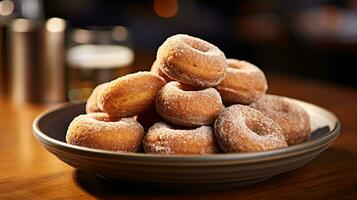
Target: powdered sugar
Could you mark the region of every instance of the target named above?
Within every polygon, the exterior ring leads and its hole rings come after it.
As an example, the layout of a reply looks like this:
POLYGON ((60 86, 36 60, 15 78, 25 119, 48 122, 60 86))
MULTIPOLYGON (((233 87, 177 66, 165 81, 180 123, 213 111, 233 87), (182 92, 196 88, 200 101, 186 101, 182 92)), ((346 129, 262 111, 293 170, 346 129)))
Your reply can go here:
POLYGON ((130 117, 148 110, 154 105, 155 99, 157 93, 166 82, 163 78, 154 73, 150 72, 139 72, 124 76, 112 81, 99 92, 98 97, 98 107, 105 112, 115 116, 122 117, 130 117))
POLYGON ((187 89, 192 89, 192 87, 183 85, 175 81, 173 81, 166 84, 159 92, 156 98, 156 107, 158 112, 162 117, 171 122, 178 125, 191 126, 207 125, 213 123, 215 119, 218 115, 220 111, 224 108, 221 98, 218 92, 213 88, 209 88, 200 90, 191 91, 187 89))
POLYGON ((227 59, 227 66, 228 64, 226 75, 224 79, 220 84, 216 86, 217 89, 220 93, 225 103, 229 104, 238 103, 245 104, 249 104, 257 100, 264 95, 267 89, 267 83, 263 72, 257 67, 252 64, 245 61, 241 61, 234 59, 227 59))
POLYGON ((258 111, 247 106, 241 105, 234 105, 225 109, 218 117, 215 123, 215 133, 218 141, 225 152, 241 152, 262 151, 275 149, 285 147, 287 146, 284 137, 281 132, 281 128, 275 122, 258 111))
POLYGON ((266 95, 260 99, 256 102, 250 106, 259 110, 266 115, 271 118, 277 123, 279 124, 283 131, 284 135, 287 139, 288 144, 297 144, 307 140, 308 136, 310 132, 310 123, 309 116, 306 111, 297 104, 287 100, 286 98, 273 95, 266 95))
POLYGON ((135 152, 139 150, 141 145, 141 141, 144 135, 144 131, 142 127, 136 120, 132 118, 128 118, 116 119, 112 117, 105 113, 91 113, 89 114, 80 115, 73 120, 67 130, 66 139, 67 143, 88 147, 116 151, 135 152))
POLYGON ((226 65, 225 57, 223 52, 213 45, 207 42, 197 38, 186 35, 179 34, 168 38, 159 48, 157 54, 157 60, 163 64, 159 66, 163 73, 164 73, 173 79, 183 83, 195 86, 216 86, 224 77, 226 65))
POLYGON ((144 140, 144 148, 146 152, 160 154, 203 154, 214 153, 219 151, 213 132, 212 128, 208 126, 202 126, 198 128, 192 129, 175 129, 171 126, 165 123, 159 122, 150 128, 144 140))

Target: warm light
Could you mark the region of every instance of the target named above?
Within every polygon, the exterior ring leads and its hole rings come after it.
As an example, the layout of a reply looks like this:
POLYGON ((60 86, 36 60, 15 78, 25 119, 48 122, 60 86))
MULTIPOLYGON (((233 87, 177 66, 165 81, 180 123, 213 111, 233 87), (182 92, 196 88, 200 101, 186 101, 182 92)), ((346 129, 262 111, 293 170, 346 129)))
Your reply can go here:
POLYGON ((330 31, 337 31, 341 30, 341 26, 343 25, 343 16, 341 10, 334 6, 332 6, 326 5, 321 8, 322 21, 321 25, 322 23, 323 28, 324 28, 330 31))
POLYGON ((119 45, 105 45, 83 44, 85 45, 80 45, 73 47, 67 51, 67 61, 71 64, 73 68, 78 67, 78 68, 95 69, 116 68, 125 67, 131 64, 134 59, 134 54, 133 50, 125 46, 119 45))
POLYGON ((59 18, 53 18, 49 19, 46 23, 46 29, 50 32, 63 32, 65 28, 66 25, 64 20, 59 18))
POLYGON ((90 31, 82 29, 78 29, 74 31, 72 35, 73 41, 77 43, 88 43, 91 39, 92 38, 91 35, 90 31))
POLYGON ((14 32, 27 32, 31 30, 31 26, 32 26, 30 21, 25 19, 17 19, 13 21, 13 28, 14 32))
POLYGON ((2 1, 0 3, 0 16, 7 16, 12 14, 14 9, 14 5, 12 1, 6 0, 2 1))
POLYGON ((154 0, 154 4, 153 7, 157 15, 158 15, 165 18, 173 17, 178 13, 179 7, 177 0, 154 0))
POLYGON ((113 30, 112 35, 113 39, 117 40, 118 41, 122 41, 126 40, 128 36, 128 32, 127 28, 126 28, 122 26, 116 26, 113 30))

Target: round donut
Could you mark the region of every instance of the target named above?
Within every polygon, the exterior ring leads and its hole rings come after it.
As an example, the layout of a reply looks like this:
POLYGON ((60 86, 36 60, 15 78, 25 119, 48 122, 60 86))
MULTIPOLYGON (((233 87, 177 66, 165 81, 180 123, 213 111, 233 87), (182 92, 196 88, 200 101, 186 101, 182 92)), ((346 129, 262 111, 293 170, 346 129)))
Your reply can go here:
POLYGON ((274 95, 265 95, 255 103, 250 106, 260 111, 275 121, 282 129, 287 142, 290 145, 298 144, 308 140, 311 130, 310 125, 310 119, 308 113, 304 109, 294 102, 290 101, 286 98, 274 95))
POLYGON ((225 76, 226 60, 224 53, 215 46, 201 39, 183 34, 177 34, 167 39, 159 48, 157 54, 157 60, 161 63, 160 66, 161 71, 173 79, 179 82, 194 86, 198 86, 205 87, 218 85, 225 76))
POLYGON ((248 62, 234 59, 227 59, 227 71, 225 77, 216 88, 221 95, 224 102, 229 105, 232 104, 250 104, 257 100, 265 94, 267 90, 267 82, 264 74, 259 68, 252 64, 248 62))
POLYGON ((68 128, 66 136, 66 142, 70 144, 93 148, 113 151, 128 152, 135 152, 139 151, 141 146, 141 142, 144 136, 144 132, 143 128, 135 119, 131 118, 123 118, 119 120, 111 117, 105 113, 91 113, 87 114, 84 114, 77 117, 71 122, 68 128))
POLYGON ((221 98, 217 90, 213 88, 209 88, 198 90, 188 85, 181 84, 175 81, 173 81, 166 84, 158 93, 156 99, 156 107, 157 111, 163 118, 172 123, 178 125, 190 127, 213 124, 214 121, 218 115, 224 108, 221 98))
POLYGON ((172 79, 165 74, 160 70, 160 65, 161 65, 159 61, 155 60, 152 66, 150 71, 162 77, 168 82, 173 81, 173 79, 172 79))
POLYGON ((86 104, 86 113, 102 112, 98 106, 97 103, 97 98, 99 91, 108 83, 103 83, 101 84, 96 86, 89 97, 86 104))
POLYGON ((232 105, 221 112, 216 121, 214 126, 215 130, 215 135, 220 146, 225 152, 233 153, 234 152, 255 152, 264 151, 287 147, 287 144, 281 130, 280 126, 271 119, 260 112, 248 106, 242 105, 232 105))
POLYGON ((160 122, 155 124, 150 128, 145 137, 143 141, 143 146, 146 153, 161 154, 210 154, 219 152, 219 147, 214 136, 213 129, 208 126, 202 126, 198 128, 192 129, 175 129, 167 124, 160 122))
POLYGON ((136 73, 127 75, 116 79, 112 81, 102 88, 97 97, 98 103, 98 107, 103 111, 113 116, 122 117, 130 117, 148 110, 154 105, 157 92, 165 85, 166 81, 161 77, 151 72, 138 72, 136 73))

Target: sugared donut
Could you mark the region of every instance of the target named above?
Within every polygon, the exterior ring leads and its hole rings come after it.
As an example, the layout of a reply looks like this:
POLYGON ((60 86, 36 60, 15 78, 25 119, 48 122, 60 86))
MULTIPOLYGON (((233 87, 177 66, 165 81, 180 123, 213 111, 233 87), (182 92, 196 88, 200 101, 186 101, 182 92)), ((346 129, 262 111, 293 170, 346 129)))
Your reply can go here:
POLYGON ((157 74, 165 79, 167 82, 172 81, 174 80, 172 79, 165 74, 160 70, 160 65, 161 65, 159 61, 155 60, 152 66, 150 71, 156 74, 157 74))
POLYGON ((176 129, 172 127, 165 123, 160 122, 151 127, 147 133, 143 141, 143 146, 146 153, 161 154, 210 154, 219 152, 219 148, 214 135, 212 128, 208 126, 202 126, 198 128, 192 129, 176 129))
POLYGON ((99 85, 92 91, 92 92, 87 101, 86 106, 86 113, 101 112, 102 112, 99 108, 97 104, 97 98, 99 91, 108 83, 103 83, 99 85))
POLYGON ((87 114, 80 115, 73 120, 70 124, 67 131, 66 139, 67 143, 81 146, 93 148, 113 151, 130 152, 136 152, 140 149, 142 140, 144 135, 144 131, 142 127, 135 119, 131 118, 123 118, 119 120, 109 117, 109 115, 105 113, 91 113, 87 114))
POLYGON ((286 98, 274 95, 265 95, 255 103, 251 104, 251 108, 252 107, 260 111, 275 121, 282 128, 283 132, 288 144, 290 145, 302 143, 308 139, 310 132, 310 121, 308 113, 304 109, 294 102, 290 101, 286 98))
POLYGON ((151 72, 139 72, 127 75, 116 79, 112 81, 102 88, 97 97, 98 101, 98 107, 105 112, 113 116, 122 117, 130 117, 148 110, 154 105, 156 95, 159 90, 165 85, 166 81, 161 77, 151 72))
POLYGON ((264 95, 267 89, 267 82, 264 74, 259 68, 252 64, 248 62, 234 59, 227 59, 227 71, 225 77, 216 88, 222 96, 223 101, 227 104, 237 104, 235 103, 244 104, 249 104, 257 100, 264 95))
POLYGON ((203 125, 207 125, 212 124, 218 115, 224 107, 220 96, 216 89, 212 88, 208 88, 200 90, 195 89, 191 86, 181 84, 175 81, 173 81, 168 83, 161 89, 157 95, 156 100, 156 107, 157 111, 163 118, 172 123, 178 125, 193 127, 203 125))
POLYGON ((218 85, 225 76, 226 60, 224 53, 215 46, 201 39, 183 34, 178 34, 168 38, 159 48, 157 54, 157 60, 162 63, 160 66, 161 71, 173 79, 186 84, 196 86, 203 86, 205 87, 218 85))
POLYGON ((221 112, 216 121, 214 126, 215 128, 215 135, 220 146, 225 152, 254 152, 270 150, 287 147, 287 144, 282 133, 280 126, 271 119, 260 112, 248 106, 242 105, 232 105, 221 112))

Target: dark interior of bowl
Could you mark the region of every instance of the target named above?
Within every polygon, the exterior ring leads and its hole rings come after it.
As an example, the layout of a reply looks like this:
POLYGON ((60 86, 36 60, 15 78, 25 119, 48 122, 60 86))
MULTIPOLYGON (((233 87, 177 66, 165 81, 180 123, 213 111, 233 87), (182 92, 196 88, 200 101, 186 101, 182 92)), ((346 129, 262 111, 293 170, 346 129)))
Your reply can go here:
MULTIPOLYGON (((79 104, 73 104, 70 106, 66 106, 61 109, 48 113, 46 116, 42 117, 38 124, 41 131, 48 136, 59 141, 66 142, 65 139, 67 128, 72 120, 77 116, 85 113, 85 103, 81 103, 79 104)), ((322 137, 330 132, 329 126, 326 126, 313 131, 310 135, 309 140, 314 140, 318 138, 322 137)))
POLYGON ((64 108, 49 113, 40 120, 38 124, 39 125, 39 129, 46 135, 54 139, 64 142, 66 142, 65 139, 67 128, 73 119, 77 116, 85 113, 85 103, 80 103, 82 104, 74 104, 70 106, 62 107, 64 108))

